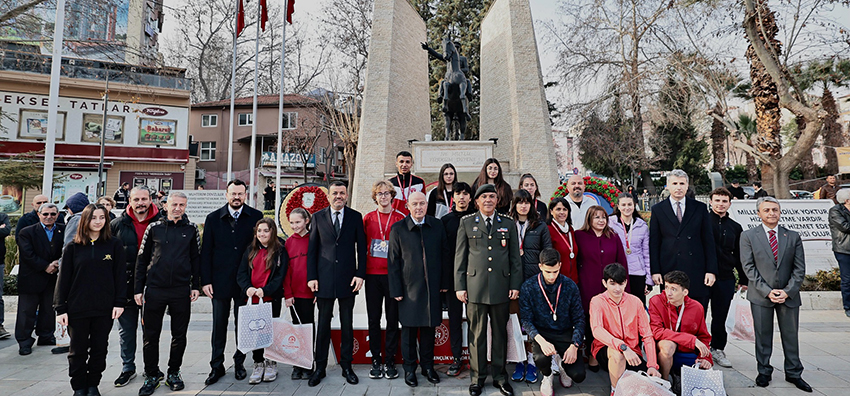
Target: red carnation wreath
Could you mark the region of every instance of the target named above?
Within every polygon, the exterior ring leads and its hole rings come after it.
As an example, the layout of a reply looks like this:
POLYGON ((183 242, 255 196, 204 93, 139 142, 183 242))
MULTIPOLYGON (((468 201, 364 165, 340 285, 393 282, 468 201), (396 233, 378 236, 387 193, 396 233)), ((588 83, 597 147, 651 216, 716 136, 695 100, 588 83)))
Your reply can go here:
POLYGON ((288 199, 285 210, 287 220, 292 211, 296 208, 303 208, 312 214, 313 214, 329 206, 327 195, 321 187, 317 186, 301 186, 290 193, 288 199))
MULTIPOLYGON (((595 177, 585 176, 583 178, 585 185, 585 191, 596 194, 604 198, 609 203, 612 208, 615 207, 618 202, 618 197, 621 191, 612 184, 602 179, 595 177)), ((569 192, 569 191, 566 181, 556 190, 552 197, 553 198, 566 196, 569 192)))

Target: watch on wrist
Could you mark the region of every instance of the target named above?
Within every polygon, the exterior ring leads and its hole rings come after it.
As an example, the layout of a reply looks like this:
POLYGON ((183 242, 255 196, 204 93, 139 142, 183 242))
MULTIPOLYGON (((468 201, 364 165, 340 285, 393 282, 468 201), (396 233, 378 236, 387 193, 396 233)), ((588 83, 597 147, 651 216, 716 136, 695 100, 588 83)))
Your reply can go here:
POLYGON ((622 352, 624 352, 628 350, 628 348, 627 344, 623 343, 621 345, 620 343, 619 350, 622 352))

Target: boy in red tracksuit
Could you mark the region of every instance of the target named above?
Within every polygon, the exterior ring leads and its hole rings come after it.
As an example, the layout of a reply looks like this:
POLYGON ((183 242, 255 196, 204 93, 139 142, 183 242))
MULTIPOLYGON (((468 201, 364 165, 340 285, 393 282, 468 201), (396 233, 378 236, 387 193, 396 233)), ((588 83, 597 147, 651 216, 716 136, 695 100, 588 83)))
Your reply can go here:
MULTIPOLYGON (((285 242, 285 247, 289 257, 289 267, 283 282, 285 307, 289 307, 295 324, 306 324, 314 322, 314 294, 307 285, 307 254, 309 242, 309 226, 311 217, 308 211, 302 208, 295 208, 289 215, 290 225, 294 232, 285 242)), ((291 380, 309 379, 312 371, 295 366, 291 375, 291 380)))
POLYGON ((677 369, 684 365, 692 365, 697 363, 701 369, 708 369, 712 367, 713 361, 709 348, 711 337, 706 326, 704 307, 698 302, 688 297, 689 279, 683 271, 672 271, 664 275, 665 287, 664 293, 652 297, 649 302, 650 327, 657 343, 658 355, 658 360, 661 370, 662 378, 668 379, 671 369, 677 369))

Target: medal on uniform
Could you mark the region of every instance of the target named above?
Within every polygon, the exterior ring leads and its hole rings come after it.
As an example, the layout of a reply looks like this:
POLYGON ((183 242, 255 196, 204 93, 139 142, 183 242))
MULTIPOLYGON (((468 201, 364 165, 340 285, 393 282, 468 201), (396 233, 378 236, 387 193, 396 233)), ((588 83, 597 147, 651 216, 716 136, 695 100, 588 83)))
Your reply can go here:
POLYGON ((502 247, 506 247, 507 241, 506 239, 502 239, 501 242, 502 247))

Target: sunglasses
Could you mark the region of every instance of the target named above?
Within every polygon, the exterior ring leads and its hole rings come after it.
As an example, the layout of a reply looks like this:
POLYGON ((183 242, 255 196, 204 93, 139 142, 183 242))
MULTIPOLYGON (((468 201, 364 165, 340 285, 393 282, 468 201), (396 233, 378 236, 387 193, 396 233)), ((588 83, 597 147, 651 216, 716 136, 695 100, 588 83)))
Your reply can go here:
POLYGON ((44 217, 53 217, 58 216, 58 213, 54 212, 50 212, 52 213, 41 213, 41 216, 44 217))
POLYGON ((35 205, 39 206, 48 202, 49 201, 43 201, 39 202, 35 202, 35 205))

